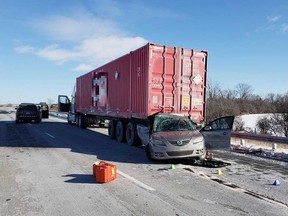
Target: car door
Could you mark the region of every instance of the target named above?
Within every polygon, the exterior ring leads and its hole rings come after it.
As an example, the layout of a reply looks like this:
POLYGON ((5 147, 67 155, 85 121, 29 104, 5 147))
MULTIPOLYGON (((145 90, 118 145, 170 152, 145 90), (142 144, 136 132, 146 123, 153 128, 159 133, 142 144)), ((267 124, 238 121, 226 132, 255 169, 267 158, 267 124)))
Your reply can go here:
POLYGON ((235 116, 226 116, 217 119, 211 122, 199 131, 203 136, 205 140, 205 144, 207 149, 230 149, 230 142, 233 125, 235 116))

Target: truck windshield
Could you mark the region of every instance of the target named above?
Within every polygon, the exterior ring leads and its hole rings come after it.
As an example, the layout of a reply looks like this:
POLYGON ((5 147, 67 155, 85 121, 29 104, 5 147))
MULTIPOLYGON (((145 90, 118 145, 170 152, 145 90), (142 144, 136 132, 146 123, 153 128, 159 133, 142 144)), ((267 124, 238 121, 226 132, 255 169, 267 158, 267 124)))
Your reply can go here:
POLYGON ((155 118, 153 126, 153 132, 158 132, 177 131, 192 131, 196 130, 196 124, 187 117, 172 116, 168 116, 160 115, 159 116, 155 116, 155 118))

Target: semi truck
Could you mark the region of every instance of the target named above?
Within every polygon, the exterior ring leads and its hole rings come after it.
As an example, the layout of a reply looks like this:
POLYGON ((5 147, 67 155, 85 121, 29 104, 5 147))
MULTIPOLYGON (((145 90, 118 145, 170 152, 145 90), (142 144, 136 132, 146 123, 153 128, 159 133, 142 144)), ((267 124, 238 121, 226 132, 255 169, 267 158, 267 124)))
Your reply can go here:
POLYGON ((58 110, 68 112, 68 123, 74 123, 82 129, 94 124, 102 125, 108 120, 108 134, 110 138, 115 139, 119 142, 126 142, 130 145, 147 145, 147 156, 154 159, 179 158, 185 157, 200 158, 205 156, 206 151, 202 135, 195 132, 197 127, 204 122, 206 113, 206 88, 208 51, 147 43, 147 44, 85 74, 77 78, 75 87, 70 99, 67 95, 58 95, 58 110), (157 137, 163 140, 155 142, 161 146, 170 145, 171 149, 160 154, 154 151, 152 137, 157 137), (163 133, 158 136, 151 136, 159 130, 163 133), (167 121, 163 124, 166 119, 177 120, 172 122, 167 121), (160 122, 164 131, 159 129, 160 122), (173 129, 177 122, 179 127, 173 129), (170 134, 163 134, 168 130, 170 134), (143 138, 146 132, 147 138, 143 138))

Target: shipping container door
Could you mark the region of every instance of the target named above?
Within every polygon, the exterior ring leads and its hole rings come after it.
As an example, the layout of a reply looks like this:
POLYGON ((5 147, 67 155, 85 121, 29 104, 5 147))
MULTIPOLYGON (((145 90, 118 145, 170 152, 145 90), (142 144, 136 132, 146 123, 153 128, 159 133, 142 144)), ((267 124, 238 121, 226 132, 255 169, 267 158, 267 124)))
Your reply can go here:
POLYGON ((180 84, 179 92, 181 97, 180 102, 180 112, 186 114, 190 115, 192 119, 196 122, 200 122, 204 121, 205 116, 206 86, 207 59, 207 53, 202 51, 196 51, 189 49, 181 49, 180 54, 181 52, 181 57, 179 58, 180 64, 179 78, 180 84))
POLYGON ((149 86, 150 91, 149 98, 150 114, 160 111, 168 112, 172 112, 178 109, 178 100, 177 77, 177 69, 179 66, 177 59, 177 49, 173 47, 167 47, 163 46, 151 45, 150 50, 150 67, 149 82, 150 88, 149 86))
POLYGON ((205 117, 206 85, 207 61, 207 53, 203 51, 197 51, 190 49, 172 47, 168 47, 156 45, 151 45, 150 50, 150 57, 149 90, 149 103, 150 111, 149 115, 160 111, 169 112, 181 113, 185 115, 190 115, 195 122, 203 122, 205 117))

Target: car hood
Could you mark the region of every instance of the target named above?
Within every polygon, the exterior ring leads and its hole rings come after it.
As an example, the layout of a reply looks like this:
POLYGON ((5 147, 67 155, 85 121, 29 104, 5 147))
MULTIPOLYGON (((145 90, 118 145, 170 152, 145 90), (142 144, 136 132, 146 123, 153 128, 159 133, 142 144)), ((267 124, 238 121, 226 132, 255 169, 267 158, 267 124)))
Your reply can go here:
POLYGON ((173 140, 189 140, 197 138, 202 137, 201 133, 198 131, 170 131, 168 132, 157 132, 152 134, 152 139, 156 139, 173 140))

